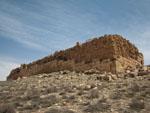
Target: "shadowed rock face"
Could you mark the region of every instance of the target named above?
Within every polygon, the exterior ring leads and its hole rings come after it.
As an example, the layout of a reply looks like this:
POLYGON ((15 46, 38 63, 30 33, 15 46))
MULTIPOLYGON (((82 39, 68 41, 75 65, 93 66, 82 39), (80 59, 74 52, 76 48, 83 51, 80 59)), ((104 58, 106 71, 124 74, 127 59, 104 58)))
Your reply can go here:
POLYGON ((36 61, 29 64, 23 64, 18 68, 12 70, 10 74, 7 78, 8 80, 13 79, 15 80, 19 77, 29 76, 42 73, 47 73, 59 71, 63 70, 78 71, 83 71, 91 69, 96 69, 102 72, 110 72, 114 73, 123 72, 127 69, 134 69, 139 66, 143 66, 143 57, 142 53, 140 53, 136 47, 127 40, 122 37, 123 36, 117 35, 104 35, 104 36, 90 40, 82 44, 77 43, 74 47, 54 53, 54 54, 41 59, 36 61))

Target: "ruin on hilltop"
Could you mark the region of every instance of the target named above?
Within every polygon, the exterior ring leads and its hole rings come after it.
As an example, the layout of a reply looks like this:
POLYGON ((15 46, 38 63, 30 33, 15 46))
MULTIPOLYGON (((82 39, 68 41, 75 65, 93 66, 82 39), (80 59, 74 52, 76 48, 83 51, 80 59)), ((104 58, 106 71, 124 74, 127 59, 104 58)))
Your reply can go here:
POLYGON ((7 79, 16 79, 19 77, 29 76, 42 73, 47 73, 64 70, 77 71, 83 71, 91 69, 95 69, 98 70, 102 72, 109 72, 116 73, 123 72, 128 69, 134 69, 138 67, 143 65, 143 54, 139 52, 139 51, 135 45, 134 45, 127 40, 122 37, 123 36, 117 35, 104 35, 104 36, 90 40, 82 44, 77 43, 74 47, 54 53, 54 54, 28 64, 22 64, 20 67, 13 70, 11 72, 7 79))

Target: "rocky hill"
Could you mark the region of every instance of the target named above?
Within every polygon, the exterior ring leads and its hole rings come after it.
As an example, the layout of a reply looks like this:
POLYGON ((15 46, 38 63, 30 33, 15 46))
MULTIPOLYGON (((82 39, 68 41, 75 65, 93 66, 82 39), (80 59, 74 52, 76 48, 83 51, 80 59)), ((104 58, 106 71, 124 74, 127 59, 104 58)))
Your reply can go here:
POLYGON ((130 69, 130 70, 134 69, 143 65, 143 56, 134 45, 127 40, 122 37, 123 36, 117 35, 104 35, 104 36, 90 40, 82 44, 78 43, 73 47, 68 49, 57 52, 56 52, 52 55, 46 57, 36 61, 29 64, 22 64, 20 67, 13 70, 11 72, 7 79, 9 80, 12 79, 16 80, 19 76, 21 78, 25 76, 31 76, 37 74, 55 72, 63 70, 68 70, 73 71, 80 72, 91 69, 96 69, 102 72, 110 72, 114 73, 125 72, 125 71, 130 69))
POLYGON ((129 42, 129 41, 118 35, 106 35, 101 37, 93 39, 82 44, 78 43, 73 47, 62 51, 56 52, 52 55, 46 57, 42 59, 36 61, 29 64, 22 64, 20 67, 13 70, 8 77, 8 81, 0 82, 0 113, 149 113, 150 109, 150 66, 143 66, 143 56, 134 45, 129 42))
POLYGON ((0 113, 149 113, 150 109, 150 72, 139 72, 120 74, 102 73, 98 71, 94 70, 89 70, 78 74, 77 72, 63 71, 55 72, 47 74, 40 74, 11 81, 0 82, 0 113))

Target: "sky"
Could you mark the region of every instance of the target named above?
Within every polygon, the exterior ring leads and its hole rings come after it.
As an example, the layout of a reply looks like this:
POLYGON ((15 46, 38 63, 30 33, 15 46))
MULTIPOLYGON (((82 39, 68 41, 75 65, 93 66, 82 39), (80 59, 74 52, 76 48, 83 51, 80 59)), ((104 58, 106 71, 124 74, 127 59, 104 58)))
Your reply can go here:
POLYGON ((139 49, 144 55, 145 64, 150 64, 150 26, 150 0, 0 0, 0 80, 5 80, 8 75, 13 68, 17 67, 21 64, 28 63, 53 53, 57 50, 62 50, 74 46, 76 42, 83 42, 94 37, 102 36, 105 34, 118 34, 129 40, 136 45, 139 49))

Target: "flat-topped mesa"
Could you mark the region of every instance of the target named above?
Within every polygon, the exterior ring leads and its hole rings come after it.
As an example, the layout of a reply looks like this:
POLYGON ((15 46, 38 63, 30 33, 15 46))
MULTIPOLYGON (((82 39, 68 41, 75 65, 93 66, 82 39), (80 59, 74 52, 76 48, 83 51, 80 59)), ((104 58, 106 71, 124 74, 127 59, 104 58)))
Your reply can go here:
POLYGON ((77 43, 74 47, 54 53, 55 54, 46 57, 42 59, 36 61, 29 64, 23 64, 18 68, 12 70, 10 74, 7 78, 7 80, 13 79, 14 80, 18 78, 18 77, 31 76, 36 74, 47 73, 64 70, 77 71, 83 71, 91 69, 96 69, 102 72, 110 72, 114 73, 123 72, 128 68, 132 69, 136 69, 135 68, 143 65, 143 57, 142 53, 140 53, 136 47, 127 40, 122 37, 123 36, 117 35, 104 35, 104 36, 90 40, 82 44, 77 43))

